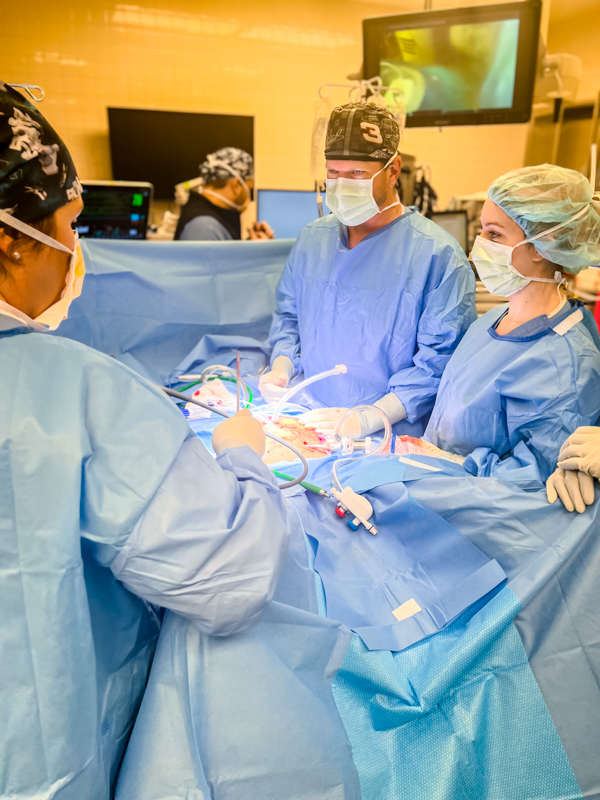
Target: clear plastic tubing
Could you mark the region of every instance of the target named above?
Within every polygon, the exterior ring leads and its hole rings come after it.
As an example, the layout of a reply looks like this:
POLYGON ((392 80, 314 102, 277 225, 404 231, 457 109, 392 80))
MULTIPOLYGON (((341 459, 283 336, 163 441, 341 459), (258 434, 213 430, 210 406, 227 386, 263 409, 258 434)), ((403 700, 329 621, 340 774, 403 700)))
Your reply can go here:
POLYGON ((293 396, 307 386, 330 376, 346 373, 348 368, 344 365, 336 365, 333 369, 322 372, 315 375, 290 388, 288 392, 281 397, 274 410, 271 419, 272 423, 276 423, 283 407, 288 401, 293 396))
MULTIPOLYGON (((372 405, 359 405, 348 410, 339 420, 334 431, 334 435, 341 439, 339 431, 344 421, 356 412, 366 410, 377 412, 382 418, 384 433, 383 439, 381 443, 370 455, 378 455, 382 454, 391 441, 392 427, 388 417, 382 409, 372 405)), ((337 474, 337 467, 340 463, 344 463, 355 458, 347 458, 333 461, 331 475, 332 482, 341 492, 342 486, 337 474)), ((358 458, 365 457, 366 452, 356 457, 358 458)))

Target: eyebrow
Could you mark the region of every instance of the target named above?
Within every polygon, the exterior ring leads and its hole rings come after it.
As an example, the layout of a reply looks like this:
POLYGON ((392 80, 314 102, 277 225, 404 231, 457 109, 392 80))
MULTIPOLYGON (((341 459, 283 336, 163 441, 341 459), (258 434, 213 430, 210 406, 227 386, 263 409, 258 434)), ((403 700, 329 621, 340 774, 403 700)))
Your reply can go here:
POLYGON ((505 226, 498 222, 494 221, 490 221, 486 223, 484 223, 488 226, 494 226, 505 229, 505 226))

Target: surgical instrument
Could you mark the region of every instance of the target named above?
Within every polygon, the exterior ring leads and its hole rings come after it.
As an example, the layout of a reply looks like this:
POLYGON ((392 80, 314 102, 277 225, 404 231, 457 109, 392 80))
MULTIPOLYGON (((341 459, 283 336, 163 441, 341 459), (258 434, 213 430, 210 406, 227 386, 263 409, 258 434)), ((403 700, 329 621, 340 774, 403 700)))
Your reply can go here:
MULTIPOLYGON (((280 489, 290 488, 301 483, 308 473, 309 468, 307 460, 301 452, 288 442, 272 434, 264 432, 266 436, 289 449, 299 458, 303 465, 303 470, 301 475, 297 478, 285 483, 279 485, 280 489)), ((228 419, 230 415, 216 408, 204 403, 199 400, 166 387, 161 386, 159 387, 166 395, 183 402, 196 404, 203 408, 228 419)))

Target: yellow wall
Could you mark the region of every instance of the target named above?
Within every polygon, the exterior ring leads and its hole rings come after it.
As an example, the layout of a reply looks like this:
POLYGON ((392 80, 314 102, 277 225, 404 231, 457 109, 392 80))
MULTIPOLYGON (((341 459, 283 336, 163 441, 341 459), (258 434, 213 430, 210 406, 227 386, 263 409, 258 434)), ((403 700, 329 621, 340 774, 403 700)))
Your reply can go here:
MULTIPOLYGON (((26 4, 4 3, 2 13, 3 40, 0 55, 0 78, 12 82, 30 82, 42 85, 48 97, 40 107, 68 143, 83 179, 111 178, 106 109, 108 105, 254 115, 256 120, 255 154, 257 185, 276 188, 311 188, 310 141, 318 86, 324 82, 344 82, 348 74, 359 69, 362 54, 361 23, 363 17, 422 9, 422 0, 252 0, 140 0, 136 6, 101 0, 55 1, 31 0, 26 4)), ((443 130, 413 129, 406 131, 400 148, 431 166, 433 182, 443 206, 451 196, 484 189, 498 174, 523 164, 527 125, 452 128, 443 130)), ((452 0, 435 0, 434 8, 457 4, 452 0)), ((483 0, 469 0, 461 5, 477 4, 483 0)))
POLYGON ((26 8, 17 2, 7 3, 2 10, 2 27, 12 33, 4 36, 0 57, 0 75, 8 82, 29 82, 41 84, 48 95, 40 107, 68 143, 83 179, 111 178, 106 106, 120 106, 255 115, 257 181, 260 185, 276 188, 311 188, 309 165, 310 139, 318 86, 325 81, 341 82, 360 67, 362 54, 361 21, 365 16, 389 12, 389 6, 343 0, 253 0, 143 0, 136 6, 101 0, 48 3, 44 0, 30 0, 26 8))
POLYGON ((600 91, 600 0, 574 0, 571 13, 560 7, 561 12, 552 16, 548 39, 548 52, 553 53, 570 53, 582 59, 582 77, 576 98, 577 102, 595 99, 600 91))

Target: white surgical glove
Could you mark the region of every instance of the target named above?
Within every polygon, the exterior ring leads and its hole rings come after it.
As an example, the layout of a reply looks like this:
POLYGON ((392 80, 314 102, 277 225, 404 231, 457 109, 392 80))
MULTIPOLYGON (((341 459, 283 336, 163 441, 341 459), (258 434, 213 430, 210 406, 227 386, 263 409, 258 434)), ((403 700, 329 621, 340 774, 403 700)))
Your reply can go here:
POLYGON ((546 482, 547 496, 549 503, 554 503, 559 497, 567 511, 571 512, 575 510, 579 513, 583 513, 588 505, 594 503, 594 479, 589 474, 576 470, 565 470, 558 467, 546 482))
MULTIPOLYGON (((338 432, 341 436, 346 436, 356 439, 363 438, 372 434, 384 427, 383 419, 377 412, 369 410, 355 412, 345 420, 341 428, 338 432)), ((300 420, 308 427, 313 428, 323 435, 332 435, 339 420, 350 409, 346 408, 323 408, 313 410, 301 415, 300 420)), ((384 412, 392 425, 406 417, 406 412, 402 403, 395 394, 389 393, 373 404, 384 412)))
MULTIPOLYGON (((345 407, 332 407, 315 409, 304 413, 298 418, 307 427, 315 429, 320 434, 325 436, 332 435, 337 424, 341 418, 349 409, 345 407)), ((343 435, 351 436, 358 438, 360 431, 360 425, 358 419, 358 412, 344 422, 344 431, 343 435)))
POLYGON ((600 427, 583 426, 578 428, 563 444, 558 459, 558 467, 564 470, 578 470, 596 478, 600 480, 600 427))
POLYGON ((212 446, 217 455, 227 448, 240 447, 246 445, 250 446, 261 458, 265 451, 266 439, 262 424, 253 418, 248 409, 242 409, 215 427, 212 436, 212 446))
POLYGON ((258 387, 263 399, 269 402, 277 402, 289 389, 289 382, 294 374, 294 366, 290 359, 284 356, 278 356, 273 363, 272 369, 260 376, 258 387))

